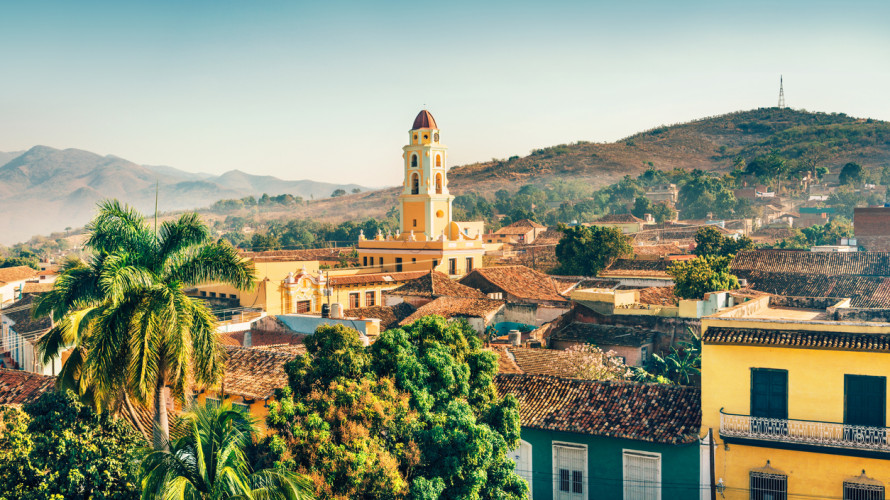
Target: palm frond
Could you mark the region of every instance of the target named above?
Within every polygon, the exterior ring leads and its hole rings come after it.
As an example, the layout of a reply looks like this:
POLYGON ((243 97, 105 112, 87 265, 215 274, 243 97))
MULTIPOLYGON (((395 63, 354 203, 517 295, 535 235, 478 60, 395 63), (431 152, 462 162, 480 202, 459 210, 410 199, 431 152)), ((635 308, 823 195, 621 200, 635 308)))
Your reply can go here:
POLYGON ((102 291, 104 299, 114 302, 121 301, 128 296, 151 288, 155 282, 155 278, 149 270, 138 265, 138 258, 125 253, 108 256, 105 260, 98 282, 99 287, 102 291))
POLYGON ((165 262, 177 254, 191 247, 205 244, 209 242, 211 238, 209 228, 201 220, 197 213, 188 213, 182 215, 178 220, 164 222, 159 231, 159 250, 157 256, 158 262, 165 262))
POLYGON ((243 259, 230 244, 217 242, 208 244, 193 252, 186 252, 170 259, 170 266, 166 274, 170 281, 179 281, 185 286, 193 286, 204 283, 221 283, 228 284, 238 289, 245 290, 252 289, 255 285, 256 277, 254 268, 247 260, 243 259))
POLYGON ((98 285, 98 275, 93 268, 84 265, 71 268, 63 272, 55 281, 52 290, 42 294, 38 297, 32 313, 35 317, 44 317, 52 315, 55 320, 59 321, 66 315, 74 310, 96 304, 101 301, 103 297, 98 285))
POLYGON ((97 215, 86 227, 91 234, 85 245, 101 254, 112 254, 122 252, 145 256, 151 255, 157 244, 156 237, 146 225, 144 217, 131 207, 122 204, 117 200, 106 200, 99 203, 99 210, 97 215))

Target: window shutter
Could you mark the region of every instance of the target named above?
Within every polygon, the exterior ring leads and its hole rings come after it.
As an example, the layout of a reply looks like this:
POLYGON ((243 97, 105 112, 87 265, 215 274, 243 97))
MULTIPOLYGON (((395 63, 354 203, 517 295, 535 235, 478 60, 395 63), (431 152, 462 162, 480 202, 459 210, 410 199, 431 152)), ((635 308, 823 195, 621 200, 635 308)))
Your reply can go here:
POLYGON ((627 451, 623 452, 624 469, 624 500, 661 500, 661 459, 659 455, 640 452, 627 451))

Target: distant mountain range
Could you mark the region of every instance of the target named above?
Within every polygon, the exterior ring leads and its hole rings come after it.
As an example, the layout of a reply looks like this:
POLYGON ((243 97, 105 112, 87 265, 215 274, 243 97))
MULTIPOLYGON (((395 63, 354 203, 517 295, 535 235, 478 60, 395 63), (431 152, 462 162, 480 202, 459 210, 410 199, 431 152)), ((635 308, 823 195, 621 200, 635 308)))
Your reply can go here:
POLYGON ((97 201, 109 198, 117 198, 145 212, 154 211, 156 184, 159 192, 158 205, 161 211, 189 209, 208 206, 218 200, 264 194, 275 195, 287 193, 307 199, 328 197, 336 188, 350 192, 354 189, 367 190, 363 186, 352 184, 335 184, 305 180, 289 181, 270 176, 257 176, 234 170, 218 176, 202 173, 191 173, 166 166, 143 166, 115 156, 103 156, 77 149, 60 150, 44 146, 36 146, 24 152, 0 152, 0 214, 0 243, 7 245, 26 240, 32 236, 84 225, 94 215, 97 201))

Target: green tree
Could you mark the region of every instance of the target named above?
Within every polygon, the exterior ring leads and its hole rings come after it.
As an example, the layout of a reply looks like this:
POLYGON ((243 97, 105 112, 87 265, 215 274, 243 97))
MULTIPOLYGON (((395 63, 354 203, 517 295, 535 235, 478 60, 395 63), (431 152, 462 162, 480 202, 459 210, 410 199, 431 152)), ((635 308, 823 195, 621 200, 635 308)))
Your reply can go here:
POLYGON ((138 499, 138 463, 144 439, 122 421, 113 419, 108 413, 98 414, 80 402, 76 394, 69 392, 49 392, 20 409, 9 407, 0 409, 0 499, 138 499))
POLYGON ((172 442, 169 450, 155 450, 146 454, 141 465, 142 498, 162 498, 172 500, 274 499, 287 500, 313 499, 310 493, 311 483, 305 478, 284 469, 257 469, 251 465, 247 451, 252 446, 257 430, 254 422, 248 415, 233 409, 228 404, 217 408, 199 407, 185 415, 187 435, 172 442))
POLYGON ((676 384, 689 385, 699 381, 698 377, 701 372, 701 337, 689 326, 687 330, 692 340, 679 342, 679 349, 675 346, 670 346, 670 352, 664 357, 657 354, 653 354, 655 373, 664 377, 676 384))
POLYGON ((528 485, 514 473, 514 465, 505 454, 519 445, 518 402, 511 396, 499 399, 492 383, 497 371, 497 356, 482 349, 482 343, 467 322, 448 322, 443 318, 431 315, 399 329, 385 331, 371 347, 363 347, 357 332, 341 325, 320 327, 306 342, 307 354, 286 365, 289 383, 270 408, 269 425, 278 432, 270 439, 271 449, 277 453, 281 464, 312 477, 318 497, 327 499, 365 498, 456 499, 525 499, 528 485))
POLYGON ((839 175, 839 181, 841 185, 855 184, 861 181, 862 177, 862 166, 853 162, 849 162, 844 165, 839 175))
POLYGON ((281 248, 281 243, 278 237, 272 234, 263 234, 255 233, 251 240, 251 250, 255 252, 260 252, 264 251, 277 250, 281 248))
POLYGON ((648 198, 644 197, 637 197, 634 202, 634 207, 631 211, 631 214, 639 218, 644 218, 645 214, 652 214, 653 210, 653 204, 648 198))
POLYGON ((333 198, 343 196, 347 194, 345 190, 343 189, 337 189, 332 192, 331 197, 333 198))
POLYGON ((196 214, 186 214, 174 221, 166 221, 155 232, 139 213, 115 201, 102 203, 99 213, 87 227, 90 233, 86 246, 93 255, 88 263, 77 261, 66 263, 52 291, 41 296, 35 309, 35 316, 52 315, 57 324, 39 341, 38 350, 46 363, 69 344, 75 348, 60 372, 61 384, 91 399, 98 409, 122 404, 132 412, 131 399, 142 406, 153 402, 155 421, 153 442, 156 449, 166 446, 169 436, 166 407, 169 387, 176 398, 181 398, 192 382, 200 386, 216 384, 223 372, 224 351, 216 336, 216 320, 202 300, 185 295, 186 289, 207 282, 225 283, 240 289, 250 289, 254 283, 253 268, 226 242, 212 242, 208 229, 196 214))
POLYGON ((591 227, 580 226, 568 227, 560 224, 559 229, 563 234, 557 246, 555 251, 559 264, 555 274, 590 276, 595 276, 603 269, 607 267, 618 258, 632 255, 633 249, 629 238, 616 228, 591 226, 591 227))
POLYGON ((699 256, 731 256, 741 251, 754 249, 754 242, 749 238, 744 236, 736 238, 724 236, 716 226, 702 226, 697 230, 695 238, 696 246, 692 253, 699 256))
POLYGON ((706 255, 685 261, 678 261, 668 267, 667 271, 672 277, 675 284, 675 293, 679 298, 701 300, 705 293, 716 291, 739 289, 739 283, 737 277, 729 272, 729 267, 731 260, 731 256, 706 255))

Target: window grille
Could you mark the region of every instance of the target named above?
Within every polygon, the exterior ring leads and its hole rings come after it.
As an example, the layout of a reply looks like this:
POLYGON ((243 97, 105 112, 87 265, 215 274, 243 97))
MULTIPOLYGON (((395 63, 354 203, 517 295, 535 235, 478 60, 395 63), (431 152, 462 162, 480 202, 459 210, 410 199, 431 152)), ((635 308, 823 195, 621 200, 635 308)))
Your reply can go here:
POLYGON ((586 447, 566 445, 554 445, 554 465, 556 480, 554 495, 555 500, 587 500, 586 472, 587 466, 586 447))
POLYGON ((207 408, 219 408, 220 406, 220 400, 216 398, 206 397, 205 398, 205 404, 207 408))
POLYGON ((300 314, 310 313, 311 301, 296 301, 296 312, 300 314))
POLYGON ((365 306, 367 307, 371 307, 376 305, 376 292, 372 291, 368 291, 365 295, 365 306))
POLYGON ((350 293, 349 296, 349 308, 359 308, 360 306, 360 297, 359 293, 350 293))
POLYGON ((750 474, 750 488, 751 500, 787 500, 787 476, 783 474, 774 474, 763 472, 754 472, 753 470, 750 474))
POLYGON ((885 500, 885 490, 883 485, 872 484, 852 482, 844 482, 843 487, 843 500, 885 500))
POLYGON ((246 404, 242 403, 234 402, 232 405, 233 409, 242 413, 243 414, 249 414, 250 412, 250 406, 246 404))
POLYGON ((661 491, 661 460, 660 455, 633 451, 623 451, 624 477, 624 500, 659 500, 661 491))

